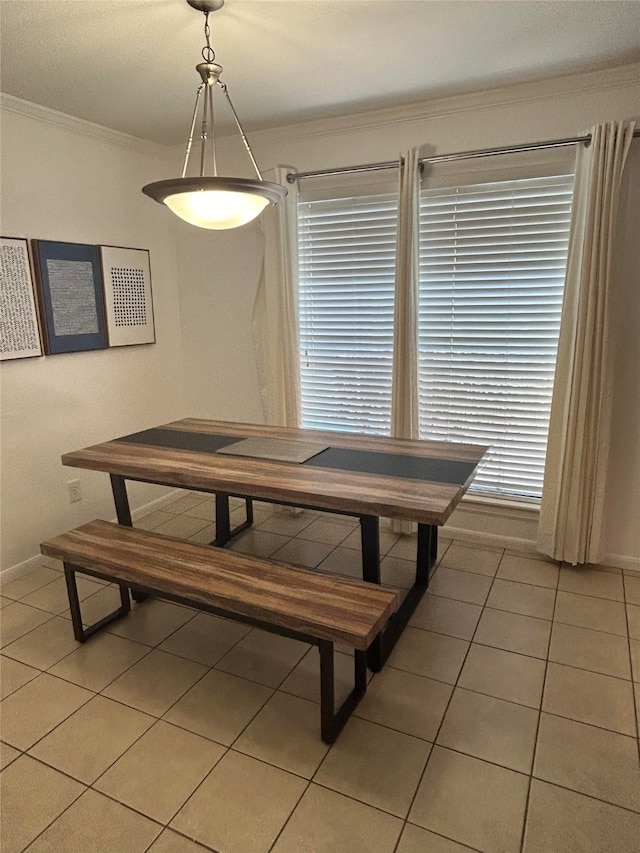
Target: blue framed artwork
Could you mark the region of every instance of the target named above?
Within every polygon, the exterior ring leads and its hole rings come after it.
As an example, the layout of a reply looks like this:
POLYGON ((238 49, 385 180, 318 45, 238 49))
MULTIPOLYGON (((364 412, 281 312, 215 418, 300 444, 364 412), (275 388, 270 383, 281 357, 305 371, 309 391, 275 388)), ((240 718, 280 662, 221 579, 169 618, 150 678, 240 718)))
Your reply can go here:
POLYGON ((97 246, 40 240, 33 240, 33 249, 37 278, 44 348, 47 355, 107 348, 107 337, 103 289, 99 256, 97 246))

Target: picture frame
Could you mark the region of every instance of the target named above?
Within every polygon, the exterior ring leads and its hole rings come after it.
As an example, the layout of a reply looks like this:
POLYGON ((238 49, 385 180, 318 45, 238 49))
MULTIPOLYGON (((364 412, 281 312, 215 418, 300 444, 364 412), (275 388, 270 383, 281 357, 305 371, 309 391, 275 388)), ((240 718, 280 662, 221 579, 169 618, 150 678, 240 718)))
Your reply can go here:
POLYGON ((32 240, 44 348, 47 355, 102 349, 107 347, 107 334, 101 271, 97 246, 91 245, 41 240, 32 240))
POLYGON ((108 339, 110 347, 155 343, 155 331, 149 250, 102 245, 100 249, 108 339))
POLYGON ((0 237, 0 361, 42 356, 43 352, 28 241, 23 238, 0 237))

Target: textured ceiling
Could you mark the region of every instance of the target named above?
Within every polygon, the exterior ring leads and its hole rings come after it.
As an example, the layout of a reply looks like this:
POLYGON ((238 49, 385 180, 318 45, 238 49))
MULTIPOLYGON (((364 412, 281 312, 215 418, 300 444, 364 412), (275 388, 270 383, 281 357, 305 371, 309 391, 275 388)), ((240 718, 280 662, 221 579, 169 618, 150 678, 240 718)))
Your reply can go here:
MULTIPOLYGON (((247 130, 413 102, 580 71, 586 71, 640 60, 640 1, 525 0, 435 2, 431 0, 226 0, 225 6, 211 16, 212 43, 237 110, 247 130)), ((181 0, 0 0, 0 87, 3 92, 145 139, 172 145, 185 140, 199 78, 194 69, 204 43, 203 16, 181 0)), ((218 113, 221 121, 228 116, 221 103, 218 113)))

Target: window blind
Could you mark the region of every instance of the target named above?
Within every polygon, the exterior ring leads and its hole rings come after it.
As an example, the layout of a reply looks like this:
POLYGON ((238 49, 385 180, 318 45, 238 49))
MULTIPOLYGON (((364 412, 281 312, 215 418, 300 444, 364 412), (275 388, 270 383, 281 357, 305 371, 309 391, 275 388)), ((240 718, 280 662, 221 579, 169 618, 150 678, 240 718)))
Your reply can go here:
POLYGON ((298 209, 300 332, 303 426, 308 427, 385 434, 390 432, 391 412, 395 251, 397 215, 397 193, 385 193, 367 196, 299 202, 298 209))
POLYGON ((474 489, 507 495, 539 498, 541 494, 569 237, 573 175, 564 175, 421 191, 420 213, 419 384, 421 437, 492 445, 489 457, 473 484, 474 489))

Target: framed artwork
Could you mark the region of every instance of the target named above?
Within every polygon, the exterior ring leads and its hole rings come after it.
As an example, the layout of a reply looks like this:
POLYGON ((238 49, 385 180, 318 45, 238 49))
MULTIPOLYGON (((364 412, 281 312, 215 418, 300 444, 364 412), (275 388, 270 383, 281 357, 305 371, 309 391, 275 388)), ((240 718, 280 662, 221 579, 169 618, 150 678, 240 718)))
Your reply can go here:
POLYGON ((42 349, 27 239, 0 237, 0 360, 18 359, 42 355, 42 349))
POLYGON ((155 343, 155 334, 149 256, 148 250, 102 246, 100 248, 104 288, 106 316, 109 343, 112 347, 116 346, 155 343))
POLYGON ((33 244, 45 354, 55 354, 100 349, 107 347, 107 338, 103 292, 97 246, 38 240, 34 240, 33 244))

